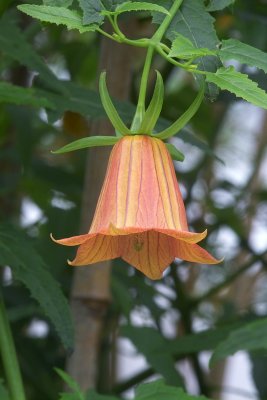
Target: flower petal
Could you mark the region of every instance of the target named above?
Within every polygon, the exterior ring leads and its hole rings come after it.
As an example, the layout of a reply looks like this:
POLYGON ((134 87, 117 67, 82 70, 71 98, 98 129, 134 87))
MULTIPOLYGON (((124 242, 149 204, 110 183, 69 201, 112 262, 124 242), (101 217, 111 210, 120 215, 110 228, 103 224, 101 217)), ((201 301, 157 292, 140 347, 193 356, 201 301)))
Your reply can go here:
POLYGON ((85 265, 98 262, 116 258, 120 256, 119 245, 119 238, 117 237, 108 236, 100 234, 97 234, 92 237, 83 244, 79 246, 75 259, 72 261, 68 261, 69 264, 74 266, 85 265))
POLYGON ((108 230, 108 234, 116 236, 117 235, 125 235, 136 234, 146 232, 157 232, 174 238, 180 240, 182 240, 188 243, 197 243, 202 240, 207 236, 207 230, 203 231, 202 233, 198 233, 186 231, 178 231, 169 229, 153 228, 140 228, 136 227, 118 228, 114 225, 111 223, 108 230))
POLYGON ((177 240, 173 242, 173 246, 174 252, 175 257, 182 259, 186 261, 204 264, 217 264, 221 262, 223 260, 219 260, 215 258, 209 253, 197 244, 190 244, 183 241, 177 240))
POLYGON ((202 240, 207 236, 207 230, 203 231, 202 233, 198 233, 186 231, 181 231, 166 229, 157 229, 157 231, 164 234, 172 237, 176 239, 184 241, 192 244, 197 243, 202 240))
POLYGON ((67 246, 74 246, 79 245, 84 243, 88 240, 96 236, 97 235, 96 233, 92 234, 87 234, 75 236, 67 238, 59 239, 58 240, 53 237, 51 232, 50 236, 52 240, 56 243, 61 244, 67 246))
POLYGON ((167 268, 174 259, 172 247, 172 241, 166 236, 154 231, 148 231, 141 233, 121 237, 122 249, 121 257, 127 262, 135 267, 151 279, 160 279, 164 270, 167 268))

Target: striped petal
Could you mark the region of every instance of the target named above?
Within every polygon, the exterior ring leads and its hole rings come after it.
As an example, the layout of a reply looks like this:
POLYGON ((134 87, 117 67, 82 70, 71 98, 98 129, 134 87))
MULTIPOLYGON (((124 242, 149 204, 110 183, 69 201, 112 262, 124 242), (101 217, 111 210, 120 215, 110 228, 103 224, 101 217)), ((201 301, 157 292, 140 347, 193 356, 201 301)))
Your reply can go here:
POLYGON ((97 234, 90 238, 86 242, 79 246, 75 259, 72 261, 68 261, 69 265, 76 266, 86 265, 103 261, 116 258, 120 256, 119 245, 119 238, 117 237, 108 236, 100 234, 97 234))
POLYGON ((151 279, 160 279, 164 270, 167 268, 174 259, 171 243, 168 237, 154 231, 149 231, 142 233, 121 237, 122 249, 121 257, 127 262, 139 270, 151 279))
POLYGON ((203 264, 217 264, 221 262, 223 260, 219 260, 215 258, 209 253, 197 244, 189 244, 185 242, 181 241, 175 240, 173 244, 174 254, 176 258, 179 258, 186 261, 198 263, 203 264))

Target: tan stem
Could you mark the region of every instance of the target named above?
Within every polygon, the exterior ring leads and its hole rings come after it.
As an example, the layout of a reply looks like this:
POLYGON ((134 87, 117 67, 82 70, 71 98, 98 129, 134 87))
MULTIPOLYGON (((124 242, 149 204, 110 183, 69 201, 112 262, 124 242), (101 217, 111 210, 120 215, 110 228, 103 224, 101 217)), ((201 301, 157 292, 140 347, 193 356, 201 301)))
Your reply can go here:
MULTIPOLYGON (((70 374, 79 384, 83 390, 96 386, 98 367, 98 362, 102 331, 104 326, 107 307, 110 300, 110 262, 104 262, 84 267, 75 267, 74 278, 71 296, 71 305, 75 328, 75 346, 74 351, 68 361, 67 369, 70 374)), ((134 49, 127 46, 123 46, 104 38, 101 43, 99 70, 107 70, 108 87, 111 95, 119 99, 127 99, 130 87, 132 68, 132 61, 135 53, 134 49)), ((104 177, 110 150, 109 148, 96 148, 89 150, 86 165, 85 180, 83 193, 81 217, 81 233, 88 232, 104 177)), ((108 121, 104 120, 92 123, 92 131, 94 135, 114 135, 114 130, 108 121)), ((134 22, 129 22, 123 31, 132 31, 134 22)))

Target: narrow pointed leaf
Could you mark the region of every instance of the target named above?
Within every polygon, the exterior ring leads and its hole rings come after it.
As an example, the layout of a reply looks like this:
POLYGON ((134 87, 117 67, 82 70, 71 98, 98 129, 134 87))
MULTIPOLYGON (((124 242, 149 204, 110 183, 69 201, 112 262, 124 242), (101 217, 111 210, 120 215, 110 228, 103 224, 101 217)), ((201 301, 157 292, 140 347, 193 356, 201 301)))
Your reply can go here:
POLYGON ((219 50, 218 54, 222 61, 226 61, 234 59, 238 61, 243 64, 246 64, 250 66, 256 67, 263 70, 267 74, 267 53, 264 52, 258 49, 234 39, 230 39, 228 40, 223 40, 221 49, 219 50))
POLYGON ((153 96, 149 105, 149 106, 146 111, 142 122, 140 127, 138 131, 140 133, 144 133, 148 134, 152 132, 156 124, 161 112, 163 103, 164 95, 164 87, 163 80, 161 74, 157 71, 156 70, 157 76, 157 78, 154 91, 153 96))
POLYGON ((131 134, 131 132, 124 123, 121 119, 116 109, 115 108, 109 95, 106 83, 106 72, 102 72, 100 76, 99 85, 99 90, 102 103, 103 106, 105 110, 110 121, 116 130, 117 130, 123 135, 127 135, 131 134))
POLYGON ((178 161, 184 161, 185 156, 184 155, 184 154, 177 149, 173 144, 167 143, 166 142, 166 146, 173 160, 178 161))
POLYGON ((73 348, 73 340, 74 332, 70 312, 67 301, 59 286, 42 259, 30 243, 29 237, 19 230, 7 224, 0 224, 0 265, 8 265, 11 269, 15 279, 23 283, 30 291, 32 297, 38 301, 45 314, 48 316, 55 327, 65 347, 70 350, 73 348))
POLYGON ((79 385, 71 376, 61 369, 57 368, 54 368, 57 373, 66 384, 67 384, 69 388, 73 390, 76 395, 77 393, 78 398, 76 399, 83 400, 84 398, 79 385))
POLYGON ((119 137, 107 136, 93 136, 89 137, 86 137, 75 141, 70 143, 55 151, 51 152, 55 154, 60 154, 77 150, 92 147, 105 146, 114 145, 119 139, 119 137))
POLYGON ((157 137, 163 140, 173 136, 185 126, 195 114, 200 106, 204 97, 204 84, 200 89, 199 93, 194 101, 183 115, 177 120, 169 127, 163 131, 158 134, 157 133, 157 137))
POLYGON ((69 30, 74 29, 78 29, 80 33, 95 31, 99 25, 93 24, 85 26, 82 21, 82 16, 75 10, 71 10, 64 7, 54 7, 42 5, 35 5, 25 4, 23 5, 19 5, 18 8, 21 11, 32 17, 40 20, 44 22, 53 23, 57 25, 65 25, 69 30))
POLYGON ((165 14, 169 14, 168 10, 165 8, 159 5, 146 2, 129 2, 131 1, 123 3, 117 6, 115 12, 116 14, 125 12, 136 11, 148 11, 159 12, 165 14))
POLYGON ((209 82, 215 83, 218 87, 224 90, 227 90, 239 97, 257 106, 267 109, 267 94, 265 91, 258 87, 257 83, 249 79, 247 75, 239 72, 234 69, 235 68, 231 66, 226 68, 224 67, 220 68, 214 73, 206 72, 206 80, 209 82))

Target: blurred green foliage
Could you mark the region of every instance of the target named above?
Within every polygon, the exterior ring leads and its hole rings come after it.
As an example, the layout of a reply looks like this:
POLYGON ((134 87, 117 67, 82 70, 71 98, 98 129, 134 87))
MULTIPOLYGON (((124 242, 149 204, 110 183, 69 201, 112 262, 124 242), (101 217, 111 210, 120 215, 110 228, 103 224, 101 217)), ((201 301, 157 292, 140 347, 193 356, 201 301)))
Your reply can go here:
MULTIPOLYGON (((223 266, 207 267, 190 266, 181 261, 171 266, 161 282, 151 282, 120 260, 114 261, 111 284, 113 300, 109 307, 103 341, 97 393, 87 395, 88 400, 115 399, 145 379, 161 375, 169 385, 186 386, 191 378, 195 379, 200 393, 212 398, 216 390, 223 392, 223 382, 215 382, 208 378, 207 368, 199 359, 204 351, 214 351, 213 360, 225 357, 241 349, 249 350, 253 369, 252 377, 260 399, 267 399, 264 371, 267 365, 266 353, 258 350, 267 349, 265 340, 267 308, 266 271, 267 182, 263 171, 266 166, 267 115, 262 112, 262 119, 255 118, 257 129, 250 134, 238 136, 235 123, 245 128, 243 121, 249 118, 249 113, 257 113, 254 108, 244 109, 242 114, 238 117, 240 103, 230 94, 222 92, 215 103, 204 102, 192 122, 177 140, 186 157, 185 163, 177 165, 177 174, 182 187, 191 228, 199 232, 207 225, 210 235, 206 245, 217 257, 226 256, 223 266), (117 378, 110 354, 118 337, 128 338, 147 361, 147 367, 123 381, 117 378), (191 372, 186 376, 180 365, 179 374, 176 366, 185 359, 191 360, 191 372), (245 171, 235 163, 240 160, 246 162, 245 171), (237 135, 239 139, 237 152, 234 141, 237 135), (223 160, 223 164, 211 154, 223 160), (256 232, 259 225, 264 228, 256 232), (250 153, 242 152, 245 147, 250 153)), ((85 165, 85 150, 56 156, 49 151, 91 134, 90 128, 93 118, 104 117, 104 112, 95 89, 99 54, 99 36, 90 32, 81 35, 76 31, 66 31, 62 26, 42 25, 16 10, 19 1, 1 0, 0 11, 2 17, 0 25, 0 98, 1 102, 0 115, 0 210, 1 232, 7 241, 1 240, 0 247, 12 249, 15 262, 1 254, 2 272, 2 290, 11 324, 28 400, 55 400, 62 390, 62 380, 54 370, 55 366, 63 370, 67 354, 51 320, 24 286, 16 273, 28 258, 27 268, 32 269, 32 278, 39 279, 42 290, 46 289, 53 306, 58 307, 52 293, 52 286, 59 282, 61 301, 69 297, 73 271, 66 264, 66 259, 73 257, 74 251, 55 245, 49 238, 50 232, 56 232, 58 237, 67 237, 78 231, 85 165), (19 250, 15 238, 21 235, 26 242, 19 250), (53 282, 49 288, 41 275, 46 273, 53 282), (39 334, 35 324, 42 322, 45 329, 39 334), (42 271, 42 259, 47 266, 47 272, 42 271), (8 266, 13 267, 11 278, 8 266)), ((220 39, 235 38, 267 52, 267 9, 265 0, 237 0, 233 7, 230 1, 207 1, 216 19, 216 29, 220 39), (221 3, 227 3, 228 8, 220 10, 221 3)), ((175 120, 195 97, 194 83, 188 76, 156 57, 155 63, 163 75, 166 88, 161 124, 175 120)), ((173 399, 179 391, 179 399, 189 400, 194 397, 161 382, 154 385, 141 386, 136 392, 136 400, 173 399)), ((117 103, 122 117, 127 123, 133 114, 133 105, 117 103)), ((262 71, 246 68, 244 72, 251 75, 263 87, 267 88, 262 71)), ((138 63, 133 68, 132 101, 137 97, 136 89, 141 67, 138 63)), ((8 399, 6 391, 0 383, 0 399, 8 399)), ((60 400, 80 398, 66 392, 60 400)), ((65 342, 69 343, 70 335, 65 331, 65 342)), ((61 317, 66 319, 67 311, 61 311, 61 317)), ((0 365, 0 374, 4 377, 3 369, 0 365)))

